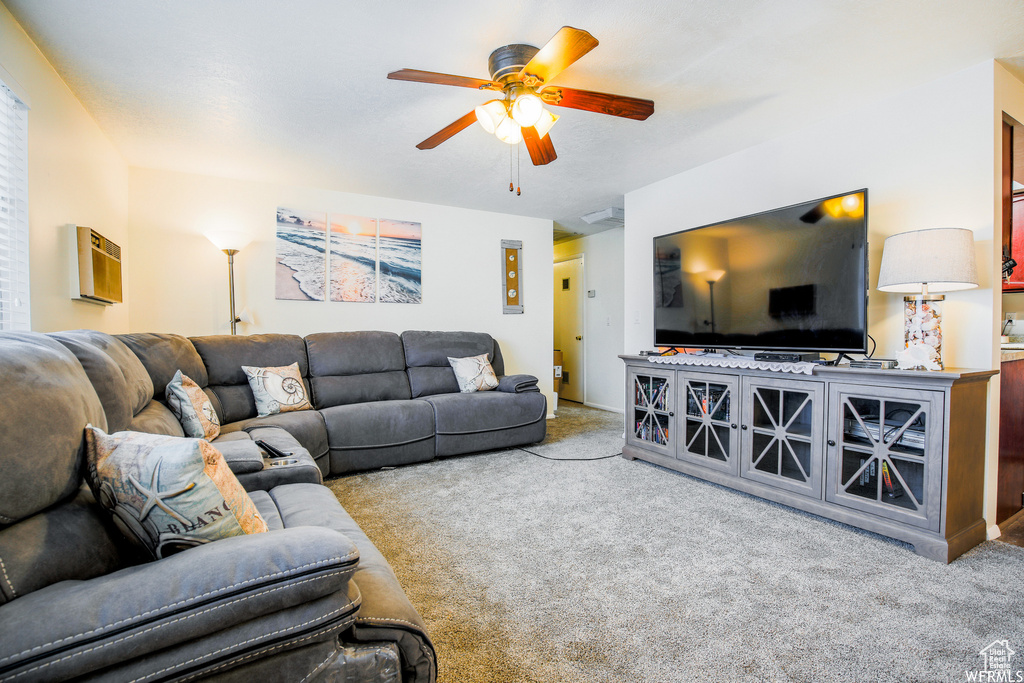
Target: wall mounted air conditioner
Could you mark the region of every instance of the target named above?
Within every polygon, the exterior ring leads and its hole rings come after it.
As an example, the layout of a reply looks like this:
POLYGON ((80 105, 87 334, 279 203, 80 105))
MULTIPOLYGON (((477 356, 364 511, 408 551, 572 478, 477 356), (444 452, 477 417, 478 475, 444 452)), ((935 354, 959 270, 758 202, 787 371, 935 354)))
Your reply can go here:
POLYGON ((119 246, 89 227, 70 225, 73 248, 71 258, 71 295, 73 299, 106 305, 122 302, 122 273, 121 250, 119 246))

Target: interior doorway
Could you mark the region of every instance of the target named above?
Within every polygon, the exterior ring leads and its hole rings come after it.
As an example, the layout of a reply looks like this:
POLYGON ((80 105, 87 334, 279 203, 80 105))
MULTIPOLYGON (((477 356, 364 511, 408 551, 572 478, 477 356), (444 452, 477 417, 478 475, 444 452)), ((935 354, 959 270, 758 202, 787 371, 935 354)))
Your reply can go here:
POLYGON ((568 400, 581 403, 585 403, 585 351, 583 299, 585 288, 583 255, 577 255, 554 263, 553 299, 554 325, 554 349, 562 351, 562 369, 561 388, 558 394, 559 400, 568 400))

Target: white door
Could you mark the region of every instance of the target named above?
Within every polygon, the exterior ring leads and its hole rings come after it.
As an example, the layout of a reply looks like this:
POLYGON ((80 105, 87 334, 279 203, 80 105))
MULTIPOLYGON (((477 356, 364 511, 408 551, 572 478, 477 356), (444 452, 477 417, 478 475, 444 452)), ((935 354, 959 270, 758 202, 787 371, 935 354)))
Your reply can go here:
POLYGON ((554 349, 563 351, 563 370, 561 388, 558 398, 584 403, 584 371, 583 298, 584 294, 583 257, 577 256, 554 264, 554 349))

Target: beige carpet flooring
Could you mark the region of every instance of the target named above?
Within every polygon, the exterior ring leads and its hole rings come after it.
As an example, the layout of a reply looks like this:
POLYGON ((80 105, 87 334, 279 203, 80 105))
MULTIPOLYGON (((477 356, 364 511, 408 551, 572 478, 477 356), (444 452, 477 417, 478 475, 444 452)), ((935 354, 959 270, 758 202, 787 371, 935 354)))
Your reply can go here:
MULTIPOLYGON (((516 448, 336 478, 327 483, 393 566, 410 599, 423 616, 437 650, 441 683, 629 681, 667 683, 709 680, 752 681, 960 681, 983 664, 979 652, 994 640, 1006 639, 1019 656, 1014 668, 1024 669, 1024 549, 995 541, 983 544, 948 566, 918 557, 906 545, 621 456, 588 462, 544 460, 516 448)), ((621 450, 622 416, 563 403, 545 441, 527 449, 554 458, 593 457, 616 454, 621 450)))

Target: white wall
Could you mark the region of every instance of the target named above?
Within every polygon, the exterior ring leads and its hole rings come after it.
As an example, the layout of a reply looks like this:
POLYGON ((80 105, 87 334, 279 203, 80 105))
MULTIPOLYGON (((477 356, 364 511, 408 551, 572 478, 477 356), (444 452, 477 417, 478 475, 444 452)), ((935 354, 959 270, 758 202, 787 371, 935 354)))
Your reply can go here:
POLYGON ((285 332, 303 335, 313 332, 343 330, 470 330, 491 333, 501 345, 508 372, 535 374, 552 405, 551 353, 552 325, 552 221, 317 189, 239 181, 164 171, 131 169, 131 249, 136 261, 131 280, 134 301, 130 322, 131 331, 171 331, 188 335, 228 333, 227 259, 202 234, 221 228, 247 232, 255 240, 235 257, 236 309, 249 308, 255 315, 255 325, 240 325, 239 333, 285 332), (275 299, 275 219, 277 206, 313 211, 338 213, 421 222, 423 233, 423 304, 279 301, 275 299), (523 240, 523 315, 502 315, 502 239, 523 240))
MULTIPOLYGON (((127 241, 128 168, 123 159, 6 8, 0 5, 0 66, 18 82, 11 86, 29 99, 28 128, 31 323, 34 330, 47 331, 87 327, 116 333, 128 330, 129 303, 103 306, 72 300, 70 294, 69 254, 75 244, 67 237, 66 224, 77 224, 91 227, 125 248, 127 241)), ((130 271, 133 265, 131 254, 126 254, 125 270, 130 271)), ((126 286, 124 294, 128 302, 129 290, 126 286)))
MULTIPOLYGON (((975 232, 980 288, 946 295, 944 359, 949 367, 998 368, 996 325, 999 281, 994 259, 1000 239, 994 239, 995 149, 993 102, 993 62, 987 62, 860 108, 626 194, 625 203, 625 351, 631 353, 653 348, 652 297, 652 236, 659 235, 864 187, 869 191, 870 286, 869 331, 877 341, 879 356, 891 357, 903 346, 901 296, 875 291, 884 237, 897 233, 922 228, 952 226, 968 228, 975 232)), ((986 518, 994 524, 996 450, 990 446, 987 459, 986 518)), ((990 425, 997 416, 997 410, 990 410, 990 425)))
POLYGON ((624 412, 624 365, 617 356, 623 352, 623 322, 624 318, 623 297, 623 257, 624 229, 618 228, 555 245, 554 260, 561 260, 581 253, 584 257, 585 290, 596 290, 595 298, 584 298, 585 367, 584 371, 585 405, 620 412, 624 412))

